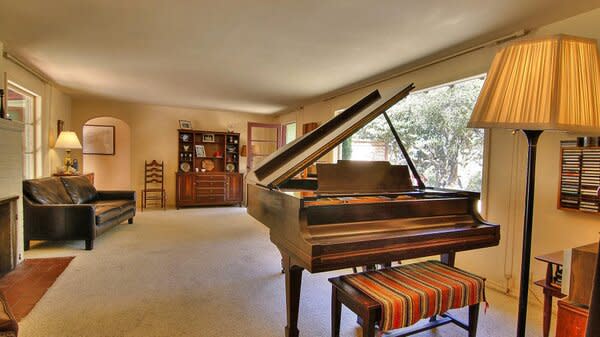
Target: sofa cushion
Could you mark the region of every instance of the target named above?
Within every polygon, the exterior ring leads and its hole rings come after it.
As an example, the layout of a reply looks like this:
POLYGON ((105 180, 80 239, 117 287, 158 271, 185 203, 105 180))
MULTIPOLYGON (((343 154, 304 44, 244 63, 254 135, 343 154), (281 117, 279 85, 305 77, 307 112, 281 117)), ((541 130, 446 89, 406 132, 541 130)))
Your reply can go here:
POLYGON ((104 207, 108 206, 113 207, 119 207, 123 213, 129 210, 135 209, 136 205, 135 201, 133 200, 102 200, 98 201, 95 201, 94 204, 98 207, 104 207))
POLYGON ((97 225, 99 225, 115 218, 119 217, 122 213, 121 208, 107 205, 103 206, 96 206, 95 214, 96 224, 97 225))
POLYGON ((23 192, 25 196, 34 202, 42 204, 73 204, 73 201, 61 181, 59 177, 50 177, 46 178, 27 180, 23 181, 23 192))
POLYGON ((93 201, 97 198, 97 191, 86 176, 67 176, 65 177, 61 177, 62 182, 67 192, 70 196, 74 203, 79 204, 91 203, 93 201))

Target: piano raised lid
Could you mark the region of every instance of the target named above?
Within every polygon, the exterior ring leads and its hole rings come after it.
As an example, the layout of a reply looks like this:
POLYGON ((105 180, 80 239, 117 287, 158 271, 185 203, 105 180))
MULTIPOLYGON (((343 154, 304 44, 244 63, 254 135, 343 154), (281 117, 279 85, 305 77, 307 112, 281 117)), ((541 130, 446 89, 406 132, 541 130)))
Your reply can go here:
POLYGON ((362 265, 389 264, 394 261, 440 254, 443 262, 453 265, 456 252, 498 245, 500 238, 499 225, 484 222, 477 210, 478 193, 428 188, 423 184, 385 111, 402 99, 415 87, 411 84, 399 92, 389 92, 382 95, 376 90, 318 128, 273 153, 247 175, 247 212, 270 229, 270 238, 280 251, 285 275, 287 318, 286 337, 296 337, 299 333, 297 327, 302 271, 306 269, 312 273, 335 270, 362 265), (317 179, 299 179, 298 174, 381 114, 386 118, 408 165, 392 165, 388 162, 369 162, 344 161, 317 164, 317 179), (413 187, 410 172, 418 185, 413 187))
POLYGON ((409 94, 415 85, 411 84, 399 92, 395 92, 382 96, 378 90, 372 92, 344 111, 316 129, 279 149, 267 157, 253 170, 248 174, 247 181, 251 184, 256 184, 272 188, 282 184, 312 164, 370 122, 409 94))

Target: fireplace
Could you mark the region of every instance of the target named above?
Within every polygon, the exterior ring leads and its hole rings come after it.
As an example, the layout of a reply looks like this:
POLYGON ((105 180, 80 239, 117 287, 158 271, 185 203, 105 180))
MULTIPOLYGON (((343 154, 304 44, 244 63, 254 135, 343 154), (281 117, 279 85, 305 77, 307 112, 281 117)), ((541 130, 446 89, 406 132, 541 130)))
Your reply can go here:
POLYGON ((18 211, 17 204, 18 196, 12 196, 14 197, 0 198, 0 275, 8 272, 12 270, 16 267, 18 261, 17 242, 17 223, 18 211))

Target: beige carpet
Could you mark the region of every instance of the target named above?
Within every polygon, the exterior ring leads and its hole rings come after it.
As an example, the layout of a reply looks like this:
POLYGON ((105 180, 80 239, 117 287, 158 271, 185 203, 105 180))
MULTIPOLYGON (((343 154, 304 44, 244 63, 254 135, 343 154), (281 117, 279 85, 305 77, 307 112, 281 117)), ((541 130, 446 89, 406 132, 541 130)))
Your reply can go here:
MULTIPOLYGON (((269 242, 267 228, 246 215, 245 209, 232 207, 139 212, 134 225, 120 225, 97 239, 92 252, 82 250, 84 242, 40 243, 34 242, 31 250, 26 253, 27 258, 73 255, 77 256, 26 318, 20 324, 20 337, 55 336, 73 337, 94 336, 114 337, 121 336, 220 336, 260 337, 282 336, 285 322, 283 276, 280 272, 280 258, 274 245, 269 242)), ((303 337, 329 336, 330 285, 327 279, 337 273, 312 274, 304 273, 299 328, 303 337)), ((481 312, 478 337, 514 337, 516 300, 489 290, 488 299, 491 305, 486 315, 481 312)), ((360 336, 361 331, 355 323, 355 317, 345 309, 342 324, 342 336, 360 336)), ((541 335, 541 307, 531 305, 529 323, 531 337, 541 335)), ((446 326, 417 336, 466 336, 466 332, 453 326, 446 326)))

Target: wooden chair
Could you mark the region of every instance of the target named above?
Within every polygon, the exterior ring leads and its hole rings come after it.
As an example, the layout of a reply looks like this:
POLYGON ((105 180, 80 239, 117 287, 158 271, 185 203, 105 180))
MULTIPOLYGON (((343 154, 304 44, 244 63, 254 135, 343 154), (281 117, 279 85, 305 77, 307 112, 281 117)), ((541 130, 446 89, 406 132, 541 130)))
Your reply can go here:
POLYGON ((164 188, 164 163, 153 160, 149 163, 145 160, 144 188, 142 191, 142 211, 148 206, 148 202, 159 204, 161 208, 166 209, 166 192, 164 188))

